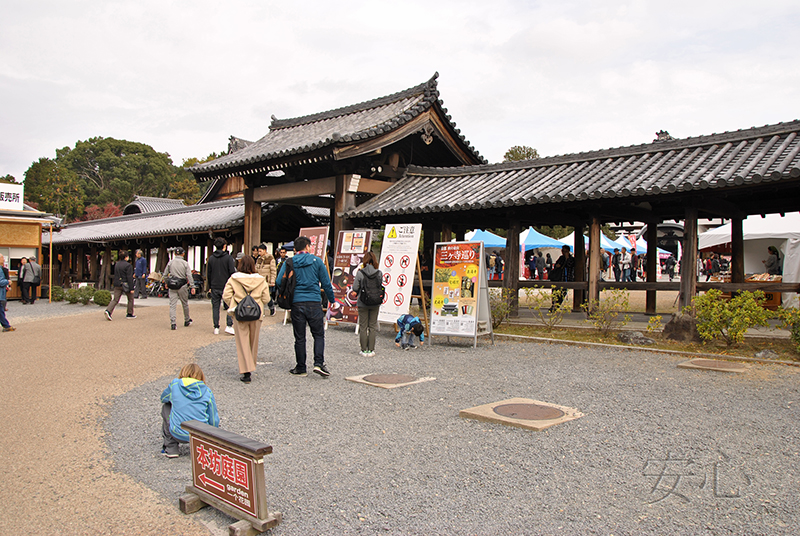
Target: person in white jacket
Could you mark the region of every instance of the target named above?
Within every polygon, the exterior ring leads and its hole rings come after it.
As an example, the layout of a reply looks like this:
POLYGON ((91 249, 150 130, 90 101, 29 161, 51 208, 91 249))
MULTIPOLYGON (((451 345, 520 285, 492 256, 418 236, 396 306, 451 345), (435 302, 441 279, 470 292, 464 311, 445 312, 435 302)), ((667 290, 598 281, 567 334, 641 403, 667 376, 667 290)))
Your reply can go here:
POLYGON ((257 320, 249 321, 239 321, 234 317, 234 327, 239 371, 243 376, 239 379, 246 384, 251 382, 251 373, 256 370, 256 365, 260 330, 264 313, 271 299, 269 287, 265 278, 256 271, 255 264, 251 256, 244 255, 238 262, 237 271, 228 280, 223 291, 222 300, 229 305, 228 314, 233 316, 239 303, 249 294, 261 307, 262 317, 257 320))
POLYGON ((632 259, 630 254, 624 246, 621 251, 620 264, 621 269, 622 273, 622 282, 631 282, 631 263, 632 259))

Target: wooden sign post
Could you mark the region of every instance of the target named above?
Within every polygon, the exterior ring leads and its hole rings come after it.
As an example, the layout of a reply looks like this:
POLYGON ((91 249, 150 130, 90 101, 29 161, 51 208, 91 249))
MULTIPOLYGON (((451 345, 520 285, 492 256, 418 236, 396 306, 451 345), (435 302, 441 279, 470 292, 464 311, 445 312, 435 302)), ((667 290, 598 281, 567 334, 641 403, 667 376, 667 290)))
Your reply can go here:
POLYGON ((256 534, 278 525, 282 519, 281 512, 269 512, 267 508, 263 456, 272 453, 272 447, 264 443, 193 420, 182 423, 181 427, 190 433, 190 451, 192 458, 192 485, 185 487, 186 493, 179 498, 179 509, 187 515, 209 505, 241 521, 229 526, 230 535, 245 535, 256 534))

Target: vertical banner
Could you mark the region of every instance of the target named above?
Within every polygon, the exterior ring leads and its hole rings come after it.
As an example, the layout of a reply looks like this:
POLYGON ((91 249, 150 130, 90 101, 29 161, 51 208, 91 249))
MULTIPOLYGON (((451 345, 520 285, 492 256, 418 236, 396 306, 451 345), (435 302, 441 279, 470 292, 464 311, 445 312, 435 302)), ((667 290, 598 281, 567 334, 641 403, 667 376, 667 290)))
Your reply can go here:
POLYGON ((326 249, 328 241, 329 227, 311 227, 307 228, 301 228, 299 236, 307 236, 311 241, 309 248, 309 252, 312 253, 320 258, 324 261, 326 260, 326 249))
POLYGON ((339 232, 334 257, 334 265, 331 280, 334 291, 335 301, 329 305, 327 319, 340 322, 351 323, 357 323, 358 319, 357 300, 357 293, 352 290, 352 285, 362 259, 364 255, 371 248, 372 230, 349 230, 339 232))
POLYGON ((476 336, 478 331, 479 297, 479 290, 482 273, 482 242, 449 242, 451 243, 436 243, 434 254, 434 270, 431 296, 432 300, 431 335, 462 336, 476 336))
POLYGON ((395 323, 401 314, 409 314, 412 291, 416 269, 422 223, 418 224, 386 224, 381 251, 379 268, 382 273, 386 296, 383 304, 380 309, 378 318, 379 322, 395 323))

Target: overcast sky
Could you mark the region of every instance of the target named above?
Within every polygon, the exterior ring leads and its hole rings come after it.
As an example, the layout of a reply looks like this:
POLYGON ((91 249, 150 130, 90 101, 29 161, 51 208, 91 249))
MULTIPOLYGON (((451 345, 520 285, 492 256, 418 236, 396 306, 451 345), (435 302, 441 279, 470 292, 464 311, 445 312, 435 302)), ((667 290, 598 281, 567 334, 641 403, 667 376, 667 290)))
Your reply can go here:
POLYGON ((145 143, 172 156, 174 162, 225 150, 230 134, 254 141, 267 133, 271 115, 288 119, 386 95, 424 82, 438 70, 440 95, 463 134, 490 162, 498 162, 511 145, 530 145, 546 156, 651 142, 657 130, 668 130, 674 137, 688 137, 799 119, 800 95, 800 1, 776 1, 505 1, 400 2, 314 1, 124 1, 29 0, 3 4, 0 23, 0 172, 22 179, 27 168, 40 157, 55 157, 55 150, 95 136, 112 137, 145 143))

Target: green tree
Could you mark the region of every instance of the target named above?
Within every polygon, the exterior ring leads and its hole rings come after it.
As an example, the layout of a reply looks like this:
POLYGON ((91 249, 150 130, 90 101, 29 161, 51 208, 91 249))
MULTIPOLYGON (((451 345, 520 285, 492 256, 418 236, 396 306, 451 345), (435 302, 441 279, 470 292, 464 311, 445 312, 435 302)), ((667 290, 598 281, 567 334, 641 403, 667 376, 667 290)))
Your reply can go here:
POLYGON ((537 159, 540 157, 538 151, 534 148, 527 146, 512 146, 504 155, 504 162, 520 161, 522 160, 537 159))
POLYGON ((174 167, 168 154, 156 152, 150 145, 111 138, 96 137, 88 140, 77 142, 73 149, 65 148, 57 151, 57 159, 60 165, 72 171, 77 176, 86 195, 87 202, 101 206, 109 202, 119 206, 126 206, 136 195, 158 197, 164 197, 168 194, 173 176, 174 167))
POLYGON ((13 184, 22 184, 16 180, 14 176, 7 174, 7 175, 0 177, 0 183, 13 184))
POLYGON ((76 174, 60 165, 57 161, 47 158, 42 158, 33 163, 25 173, 25 201, 43 211, 53 213, 70 220, 78 219, 83 213, 85 195, 76 174))
POLYGON ((172 199, 182 199, 186 205, 191 205, 197 203, 201 197, 202 193, 200 188, 197 182, 194 178, 191 173, 183 169, 176 168, 176 172, 173 174, 174 178, 170 185, 170 189, 168 197, 172 199))
POLYGON ((541 233, 552 238, 558 239, 563 238, 567 236, 575 230, 572 226, 563 226, 557 225, 555 226, 536 226, 534 227, 536 231, 541 233))

